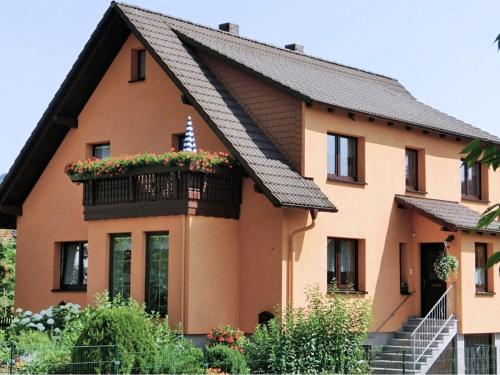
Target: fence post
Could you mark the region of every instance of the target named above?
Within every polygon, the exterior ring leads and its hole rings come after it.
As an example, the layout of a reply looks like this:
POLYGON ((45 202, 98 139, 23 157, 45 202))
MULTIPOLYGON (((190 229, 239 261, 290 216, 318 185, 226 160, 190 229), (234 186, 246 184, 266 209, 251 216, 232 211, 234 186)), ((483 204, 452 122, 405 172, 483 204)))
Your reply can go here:
POLYGON ((405 351, 403 348, 402 357, 402 364, 403 362, 402 374, 404 375, 406 370, 406 360, 405 351))
POLYGON ((118 346, 115 346, 114 359, 115 370, 115 374, 119 375, 120 362, 118 346))
POLYGON ((12 375, 13 373, 13 366, 15 361, 14 356, 14 346, 12 345, 11 344, 10 349, 9 364, 8 371, 9 375, 12 375))

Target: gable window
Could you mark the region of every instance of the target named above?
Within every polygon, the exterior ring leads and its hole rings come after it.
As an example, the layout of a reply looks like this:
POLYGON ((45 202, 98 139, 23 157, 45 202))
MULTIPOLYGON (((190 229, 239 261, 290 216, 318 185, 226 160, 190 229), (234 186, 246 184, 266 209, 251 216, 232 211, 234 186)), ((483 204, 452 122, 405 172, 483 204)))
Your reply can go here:
POLYGON ((405 148, 405 172, 406 186, 407 190, 419 191, 418 178, 418 151, 414 149, 405 148))
POLYGON ((102 159, 110 157, 110 143, 103 143, 101 144, 96 144, 92 145, 92 157, 96 158, 97 159, 102 159))
POLYGON ((146 52, 144 49, 140 50, 136 50, 132 50, 131 73, 131 78, 130 82, 141 81, 145 80, 146 76, 146 52))
POLYGON ((148 233, 146 243, 147 248, 146 253, 146 286, 145 290, 146 294, 145 299, 146 306, 148 311, 157 313, 161 316, 167 315, 168 307, 168 266, 169 238, 168 233, 148 233))
POLYGON ((462 196, 466 198, 481 199, 481 166, 479 162, 475 162, 474 164, 469 167, 466 164, 462 163, 461 168, 461 190, 462 196))
POLYGON ((124 298, 129 298, 130 296, 131 257, 131 238, 130 234, 111 235, 110 271, 110 284, 109 289, 111 298, 120 295, 124 298))
POLYGON ((358 241, 353 239, 347 239, 329 238, 327 246, 327 278, 328 286, 335 286, 339 289, 350 289, 357 290, 358 284, 358 277, 357 273, 358 269, 357 265, 358 251, 358 241))
POLYGON ((179 133, 177 134, 173 134, 172 139, 172 147, 177 149, 178 151, 182 151, 185 138, 185 133, 179 133))
POLYGON ((328 134, 327 147, 327 155, 328 159, 327 164, 328 177, 335 179, 342 179, 350 181, 356 181, 358 178, 357 164, 358 166, 357 147, 357 138, 333 134, 328 134))
POLYGON ((86 290, 87 284, 88 252, 88 246, 87 242, 79 241, 81 242, 67 242, 61 244, 61 282, 60 289, 65 290, 86 290))
POLYGON ((488 290, 487 270, 486 266, 487 256, 487 244, 483 243, 475 243, 475 284, 477 292, 487 292, 488 290))

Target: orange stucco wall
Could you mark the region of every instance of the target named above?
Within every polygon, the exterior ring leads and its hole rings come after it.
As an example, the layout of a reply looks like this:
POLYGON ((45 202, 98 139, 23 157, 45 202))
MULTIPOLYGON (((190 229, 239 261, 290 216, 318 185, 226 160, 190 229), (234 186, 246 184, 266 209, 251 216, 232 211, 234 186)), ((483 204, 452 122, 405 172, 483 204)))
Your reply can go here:
MULTIPOLYGON (((408 131, 401 127, 390 127, 382 122, 370 122, 359 115, 354 122, 342 110, 330 114, 324 106, 316 105, 311 108, 304 107, 305 175, 312 178, 339 208, 338 214, 320 214, 315 228, 302 235, 302 247, 294 265, 294 304, 304 304, 303 287, 314 282, 326 290, 326 253, 327 236, 360 239, 363 246, 361 257, 365 259, 364 264, 360 264, 360 287, 369 293, 363 297, 373 301, 373 317, 370 331, 390 332, 398 329, 408 316, 420 314, 420 243, 431 242, 441 242, 451 233, 442 231, 440 226, 407 210, 398 209, 394 203, 394 194, 405 194, 404 162, 405 146, 424 150, 426 198, 461 201, 460 178, 460 152, 466 143, 456 141, 454 137, 440 138, 436 135, 426 135, 417 130, 408 131), (357 137, 364 154, 364 162, 360 163, 360 174, 365 177, 366 185, 355 185, 327 180, 327 131, 357 137), (416 292, 396 312, 394 317, 388 318, 405 297, 399 294, 399 242, 407 243, 411 270, 410 289, 416 292), (386 318, 390 319, 380 328, 386 318)), ((462 236, 455 232, 456 239, 453 243, 450 252, 462 260, 457 285, 457 298, 461 333, 500 332, 500 322, 490 319, 480 320, 472 318, 478 302, 484 311, 498 311, 499 303, 496 297, 476 297, 474 291, 474 242, 488 242, 495 251, 500 250, 500 242, 497 236, 471 234, 462 236)), ((500 201, 500 173, 489 170, 485 180, 488 186, 488 200, 500 201)), ((475 203, 464 201, 460 202, 481 213, 489 203, 475 203)), ((498 269, 492 272, 498 284, 498 269)))

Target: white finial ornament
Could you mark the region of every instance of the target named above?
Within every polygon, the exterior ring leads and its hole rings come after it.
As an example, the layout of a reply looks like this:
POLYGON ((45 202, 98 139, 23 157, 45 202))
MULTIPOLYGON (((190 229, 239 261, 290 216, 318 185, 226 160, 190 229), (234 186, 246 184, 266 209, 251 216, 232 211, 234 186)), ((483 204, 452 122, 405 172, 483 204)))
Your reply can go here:
POLYGON ((193 126, 191 118, 191 116, 188 116, 188 118, 186 126, 185 135, 183 144, 182 151, 195 152, 197 152, 197 148, 195 139, 193 126))

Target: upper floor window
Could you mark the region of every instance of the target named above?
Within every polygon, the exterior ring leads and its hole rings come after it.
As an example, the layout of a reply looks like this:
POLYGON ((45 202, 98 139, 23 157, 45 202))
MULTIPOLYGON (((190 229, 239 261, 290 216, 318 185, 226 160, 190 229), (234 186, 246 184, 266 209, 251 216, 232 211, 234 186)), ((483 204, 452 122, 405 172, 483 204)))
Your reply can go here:
POLYGON ((475 243, 475 281, 476 291, 480 292, 484 292, 488 291, 487 278, 487 270, 486 266, 487 256, 487 244, 483 243, 475 243))
POLYGON ((353 239, 348 239, 328 238, 327 255, 327 279, 328 285, 334 285, 340 289, 357 289, 358 285, 358 269, 357 265, 358 251, 358 241, 353 239))
POLYGON ((406 188, 410 190, 419 191, 418 170, 418 151, 414 149, 405 148, 405 170, 406 188))
POLYGON ((461 167, 461 190, 462 196, 475 199, 481 199, 481 166, 479 162, 476 162, 470 167, 463 163, 461 167))
POLYGON ((79 242, 67 242, 61 244, 61 284, 59 288, 69 290, 86 290, 87 284, 88 252, 88 246, 87 242, 81 241, 79 242))
POLYGON ((132 50, 131 71, 131 82, 140 81, 145 80, 146 76, 146 52, 143 48, 142 50, 132 50))
POLYGON ((357 138, 333 134, 328 134, 327 149, 327 158, 328 156, 327 166, 328 176, 335 179, 343 179, 351 181, 356 181, 358 178, 358 173, 357 169, 358 163, 358 158, 357 153, 358 143, 357 138))
POLYGON ((98 159, 102 159, 110 157, 110 144, 108 143, 105 143, 101 144, 96 144, 92 145, 92 155, 93 157, 98 159))
POLYGON ((182 151, 184 143, 185 137, 185 133, 180 133, 176 134, 173 134, 172 139, 172 143, 173 147, 180 151, 182 151))

